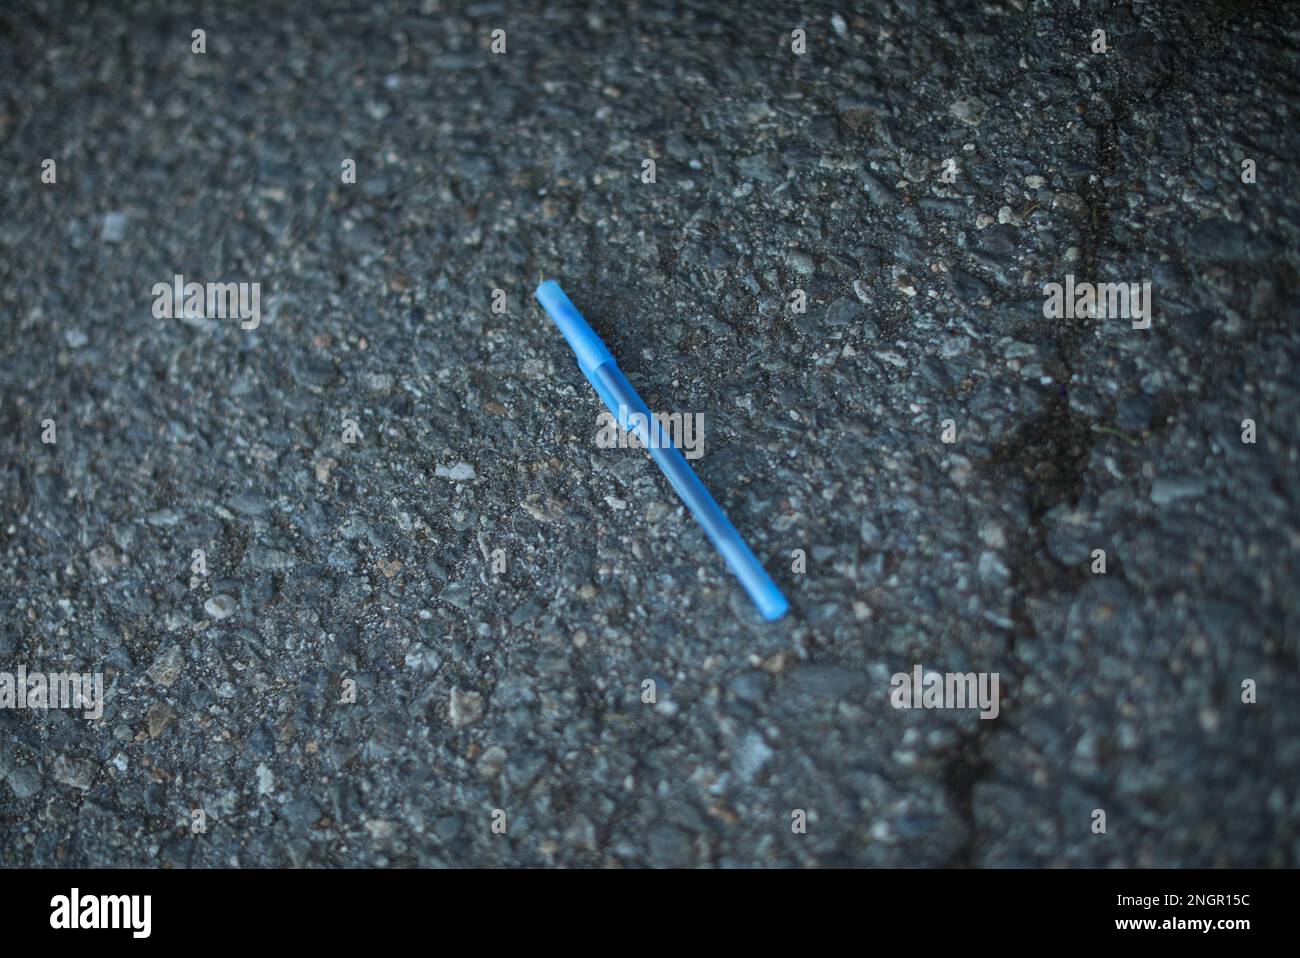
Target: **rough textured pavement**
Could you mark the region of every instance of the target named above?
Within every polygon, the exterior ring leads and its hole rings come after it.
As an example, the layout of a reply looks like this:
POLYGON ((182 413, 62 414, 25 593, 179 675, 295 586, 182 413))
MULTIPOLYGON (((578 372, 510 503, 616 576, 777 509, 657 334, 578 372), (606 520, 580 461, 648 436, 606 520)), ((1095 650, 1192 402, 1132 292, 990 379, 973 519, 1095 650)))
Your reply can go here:
POLYGON ((0 866, 506 865, 1295 865, 1300 857, 1300 676, 1297 669, 1298 182, 1300 13, 1270 4, 887 3, 874 8, 643 1, 619 16, 501 3, 273 5, 7 4, 0 14, 0 669, 103 671, 109 700, 99 723, 65 710, 0 709, 0 866), (561 280, 654 409, 704 413, 705 453, 696 468, 793 600, 785 621, 763 624, 643 452, 596 447, 598 402, 530 292, 544 276, 561 280), (924 669, 999 673, 1001 714, 892 708, 890 675, 924 669), (154 318, 153 285, 186 280, 261 283, 261 324, 154 318), (1151 282, 1154 320, 1044 318, 1044 283, 1151 282))

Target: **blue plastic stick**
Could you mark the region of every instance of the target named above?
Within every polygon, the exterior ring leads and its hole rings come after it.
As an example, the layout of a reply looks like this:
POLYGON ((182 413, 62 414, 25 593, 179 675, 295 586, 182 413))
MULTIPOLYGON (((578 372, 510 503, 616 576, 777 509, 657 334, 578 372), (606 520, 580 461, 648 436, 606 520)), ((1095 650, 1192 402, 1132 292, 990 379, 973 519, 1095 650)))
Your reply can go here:
POLYGON ((545 280, 535 291, 536 298, 561 331, 576 355, 579 367, 622 428, 636 435, 713 543, 766 620, 773 621, 787 613, 789 603, 692 469, 683 455, 664 435, 661 425, 619 369, 610 351, 591 328, 555 280, 545 280))

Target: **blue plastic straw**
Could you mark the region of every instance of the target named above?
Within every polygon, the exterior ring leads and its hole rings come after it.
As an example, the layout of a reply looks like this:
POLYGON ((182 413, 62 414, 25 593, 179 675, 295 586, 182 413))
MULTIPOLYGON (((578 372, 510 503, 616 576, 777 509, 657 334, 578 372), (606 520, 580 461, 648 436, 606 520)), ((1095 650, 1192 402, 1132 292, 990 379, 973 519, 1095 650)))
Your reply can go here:
POLYGON ((692 469, 683 455, 664 435, 661 425, 619 369, 610 351, 590 327, 556 281, 547 279, 536 289, 536 298, 561 331, 576 355, 579 367, 621 427, 638 438, 715 546, 765 619, 773 621, 787 613, 789 603, 692 469))

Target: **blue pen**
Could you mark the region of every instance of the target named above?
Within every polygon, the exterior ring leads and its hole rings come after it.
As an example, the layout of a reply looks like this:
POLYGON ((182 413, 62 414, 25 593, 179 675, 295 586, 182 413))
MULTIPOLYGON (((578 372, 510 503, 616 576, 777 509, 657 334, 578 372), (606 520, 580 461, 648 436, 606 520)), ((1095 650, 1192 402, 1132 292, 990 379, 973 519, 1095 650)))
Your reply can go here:
POLYGON ((563 334, 576 355, 579 367, 622 428, 638 438, 706 533, 766 620, 773 621, 786 614, 790 604, 692 469, 683 455, 664 435, 661 425, 619 369, 611 353, 585 320, 555 280, 545 280, 535 291, 536 298, 563 334), (634 414, 639 414, 639 420, 630 430, 629 422, 634 414))

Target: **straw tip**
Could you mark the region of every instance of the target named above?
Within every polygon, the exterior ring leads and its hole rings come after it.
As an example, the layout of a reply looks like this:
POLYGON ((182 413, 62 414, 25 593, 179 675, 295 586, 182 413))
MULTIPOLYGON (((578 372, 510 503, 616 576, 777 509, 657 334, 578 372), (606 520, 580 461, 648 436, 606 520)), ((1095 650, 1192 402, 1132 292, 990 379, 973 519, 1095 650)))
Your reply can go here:
POLYGON ((778 592, 776 594, 764 596, 758 604, 759 612, 766 621, 773 622, 783 618, 789 610, 790 606, 786 597, 778 592))

